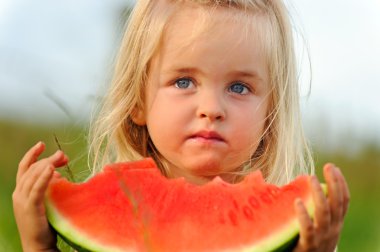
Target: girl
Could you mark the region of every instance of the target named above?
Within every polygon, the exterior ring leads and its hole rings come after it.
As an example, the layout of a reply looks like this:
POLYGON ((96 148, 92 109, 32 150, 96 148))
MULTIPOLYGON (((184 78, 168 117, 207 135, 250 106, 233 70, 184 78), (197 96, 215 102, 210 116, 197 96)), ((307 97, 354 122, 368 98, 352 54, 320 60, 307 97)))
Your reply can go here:
MULTIPOLYGON (((164 174, 169 177, 184 177, 190 182, 200 184, 205 183, 214 177, 219 176, 232 183, 239 181, 245 174, 260 168, 269 183, 286 184, 298 174, 314 170, 311 156, 302 132, 299 112, 297 79, 291 29, 284 4, 278 0, 139 0, 131 15, 116 67, 115 77, 91 132, 91 152, 94 158, 94 167, 101 167, 105 163, 140 159, 149 156, 153 157, 164 174)), ((25 251, 43 251, 56 250, 55 236, 50 229, 44 214, 43 198, 47 187, 57 173, 54 169, 67 164, 68 158, 60 151, 49 157, 36 161, 45 148, 41 142, 26 153, 20 163, 17 178, 17 184, 13 195, 15 216, 25 251)), ((344 178, 339 169, 330 163, 324 166, 324 174, 328 187, 329 198, 325 199, 317 178, 312 176, 313 196, 316 207, 314 220, 310 219, 302 202, 296 201, 295 206, 301 228, 299 241, 294 251, 333 251, 337 244, 348 204, 349 192, 344 178)))

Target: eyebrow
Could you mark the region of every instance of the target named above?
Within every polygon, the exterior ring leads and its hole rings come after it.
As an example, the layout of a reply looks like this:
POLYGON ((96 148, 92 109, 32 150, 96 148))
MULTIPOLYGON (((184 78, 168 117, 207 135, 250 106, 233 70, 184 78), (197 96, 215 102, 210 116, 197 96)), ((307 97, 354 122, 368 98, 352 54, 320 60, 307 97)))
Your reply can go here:
MULTIPOLYGON (((229 77, 242 77, 255 79, 261 81, 263 81, 263 78, 255 71, 238 70, 234 70, 227 73, 228 78, 229 77)), ((189 74, 195 74, 206 75, 206 73, 200 69, 199 68, 189 67, 185 67, 183 68, 179 68, 172 70, 168 70, 164 72, 166 73, 170 73, 189 74)))
POLYGON ((197 68, 187 67, 183 68, 176 68, 165 71, 167 73, 171 73, 175 72, 176 73, 187 74, 191 73, 189 74, 198 74, 205 75, 205 73, 201 70, 197 68))
POLYGON ((240 70, 236 70, 228 73, 228 76, 240 76, 248 78, 257 79, 255 80, 263 81, 263 78, 255 71, 248 71, 240 70))

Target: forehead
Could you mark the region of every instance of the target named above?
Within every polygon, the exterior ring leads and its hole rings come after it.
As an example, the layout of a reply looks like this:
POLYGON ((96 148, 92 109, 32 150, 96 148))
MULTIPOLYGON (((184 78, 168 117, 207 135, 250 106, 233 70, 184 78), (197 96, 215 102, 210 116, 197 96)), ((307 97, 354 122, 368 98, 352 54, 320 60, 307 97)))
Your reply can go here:
MULTIPOLYGON (((267 64, 262 36, 263 17, 254 13, 227 7, 210 7, 187 3, 182 6, 178 6, 169 20, 164 31, 161 45, 155 58, 160 60, 163 64, 163 68, 179 64, 183 65, 202 62, 207 69, 207 57, 218 55, 220 62, 224 66, 229 66, 239 68, 235 70, 244 70, 241 66, 253 66, 256 68, 267 68, 267 64), (228 61, 232 64, 226 65, 224 61, 228 61)), ((267 69, 260 69, 265 73, 267 69)))
POLYGON ((263 16, 253 12, 254 11, 243 10, 231 7, 209 6, 187 2, 175 6, 172 16, 168 20, 168 22, 164 30, 163 39, 164 44, 167 44, 171 42, 177 42, 182 39, 183 46, 190 46, 196 40, 206 40, 218 37, 225 37, 226 34, 230 36, 232 40, 236 43, 246 40, 255 40, 254 47, 262 46, 263 44, 260 40, 263 23, 263 16))

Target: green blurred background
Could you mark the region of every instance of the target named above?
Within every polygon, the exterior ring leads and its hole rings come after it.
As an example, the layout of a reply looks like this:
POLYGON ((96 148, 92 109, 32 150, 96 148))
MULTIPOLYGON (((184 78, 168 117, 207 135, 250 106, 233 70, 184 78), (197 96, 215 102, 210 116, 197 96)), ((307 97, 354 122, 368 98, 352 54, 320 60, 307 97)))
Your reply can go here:
MULTIPOLYGON (((87 0, 73 2, 42 0, 37 2, 2 0, 0 4, 0 251, 21 251, 20 242, 12 212, 11 194, 15 186, 15 178, 18 162, 27 149, 42 139, 47 146, 44 156, 53 153, 57 148, 53 135, 58 137, 63 149, 70 157, 70 167, 74 169, 79 179, 85 178, 87 173, 87 146, 86 142, 87 126, 92 108, 101 92, 101 86, 107 83, 112 71, 113 58, 117 50, 123 24, 129 12, 132 1, 124 0, 95 1, 87 0)), ((380 251, 380 103, 378 98, 380 83, 380 33, 374 31, 380 30, 379 2, 347 0, 343 2, 323 0, 311 2, 302 0, 286 1, 291 11, 296 32, 297 55, 300 60, 302 101, 305 127, 314 149, 317 173, 322 180, 321 167, 325 162, 333 162, 341 168, 347 179, 351 193, 351 201, 338 251, 380 251), (309 90, 310 78, 312 83, 310 96, 305 95, 309 90), (309 71, 309 59, 311 64, 312 75, 309 71), (303 38, 309 40, 305 46, 303 38)))

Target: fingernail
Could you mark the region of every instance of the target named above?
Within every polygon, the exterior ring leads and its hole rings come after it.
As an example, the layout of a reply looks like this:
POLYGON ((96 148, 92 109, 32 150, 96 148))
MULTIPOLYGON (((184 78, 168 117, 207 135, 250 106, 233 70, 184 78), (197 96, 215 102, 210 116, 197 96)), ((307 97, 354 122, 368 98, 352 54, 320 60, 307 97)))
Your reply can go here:
POLYGON ((342 173, 339 167, 335 167, 335 174, 338 176, 342 176, 342 173))
POLYGON ((330 174, 334 176, 335 176, 336 172, 335 173, 336 167, 337 166, 333 165, 330 167, 330 174))
POLYGON ((342 172, 340 168, 338 166, 336 169, 338 174, 341 175, 342 175, 342 172))
POLYGON ((61 155, 62 151, 61 150, 57 150, 54 155, 55 157, 59 157, 61 155))

